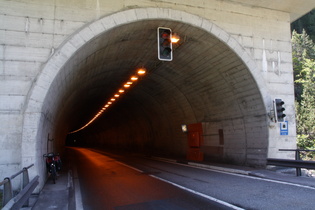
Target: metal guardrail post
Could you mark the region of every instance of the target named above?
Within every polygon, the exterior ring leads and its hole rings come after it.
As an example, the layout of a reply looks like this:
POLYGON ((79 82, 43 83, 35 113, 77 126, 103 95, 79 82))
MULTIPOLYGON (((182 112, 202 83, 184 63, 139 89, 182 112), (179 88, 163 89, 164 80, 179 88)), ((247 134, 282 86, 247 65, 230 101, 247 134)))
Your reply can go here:
POLYGON ((5 206, 13 197, 13 193, 11 179, 7 177, 7 178, 4 179, 4 185, 3 198, 3 202, 2 206, 5 206))
MULTIPOLYGON (((295 160, 297 161, 301 161, 306 162, 303 160, 301 160, 300 153, 301 152, 305 151, 306 152, 315 152, 315 150, 311 150, 297 149, 279 149, 279 151, 295 151, 295 160)), ((296 174, 297 176, 301 176, 302 172, 301 174, 301 167, 295 166, 296 170, 296 174)), ((311 166, 311 168, 315 168, 313 167, 311 166)), ((298 164, 301 165, 302 167, 302 164, 298 164)), ((309 160, 308 162, 310 162, 309 160)))
MULTIPOLYGON (((22 189, 24 189, 29 183, 29 179, 28 168, 24 167, 23 170, 23 178, 22 189)), ((29 199, 27 199, 23 206, 27 207, 28 205, 29 207, 29 199)))
POLYGON ((29 197, 35 188, 39 183, 38 181, 39 177, 40 176, 36 176, 30 183, 29 178, 29 176, 28 169, 35 165, 33 164, 29 165, 31 166, 25 167, 20 171, 10 177, 5 178, 0 184, 4 186, 3 191, 3 199, 2 206, 0 203, 0 207, 3 207, 3 209, 11 209, 9 210, 15 209, 19 209, 23 206, 28 206, 29 204, 29 197), (18 195, 15 197, 13 197, 13 191, 12 184, 11 180, 18 176, 18 175, 23 174, 22 181, 22 188, 18 195))
MULTIPOLYGON (((295 150, 295 160, 300 160, 300 152, 297 148, 297 150, 295 150)), ((296 171, 296 176, 301 176, 302 172, 301 174, 301 168, 298 168, 297 166, 296 171)))
POLYGON ((25 187, 29 182, 28 168, 27 170, 27 168, 23 168, 23 185, 22 185, 24 189, 25 187))

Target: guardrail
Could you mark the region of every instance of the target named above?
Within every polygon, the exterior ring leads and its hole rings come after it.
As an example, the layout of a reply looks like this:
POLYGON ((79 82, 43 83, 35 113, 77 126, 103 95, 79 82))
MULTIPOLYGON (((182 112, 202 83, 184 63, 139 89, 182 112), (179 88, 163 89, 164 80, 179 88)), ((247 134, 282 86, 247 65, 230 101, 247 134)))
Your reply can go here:
POLYGON ((39 180, 39 176, 34 177, 30 183, 29 178, 28 169, 35 165, 33 164, 29 165, 31 166, 25 167, 20 171, 10 177, 6 177, 1 183, 0 181, 0 186, 4 185, 3 186, 3 197, 2 206, 3 206, 2 210, 9 210, 19 209, 24 206, 25 207, 29 206, 29 198, 31 194, 39 183, 38 178, 39 180), (20 192, 14 197, 13 195, 13 191, 12 184, 11 180, 18 176, 18 175, 23 174, 22 181, 22 188, 20 192))
POLYGON ((291 159, 283 159, 267 158, 267 165, 272 165, 288 167, 296 168, 296 176, 301 176, 301 168, 311 169, 315 169, 315 161, 309 161, 301 160, 300 157, 300 152, 314 152, 315 150, 311 150, 293 149, 279 149, 279 151, 294 151, 295 153, 295 160, 291 159))

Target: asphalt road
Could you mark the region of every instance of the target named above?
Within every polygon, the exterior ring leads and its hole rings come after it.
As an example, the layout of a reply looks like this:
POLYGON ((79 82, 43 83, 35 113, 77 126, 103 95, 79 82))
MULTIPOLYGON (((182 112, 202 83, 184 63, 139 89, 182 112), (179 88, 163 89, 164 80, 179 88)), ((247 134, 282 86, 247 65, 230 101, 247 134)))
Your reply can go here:
POLYGON ((117 155, 105 153, 101 154, 90 150, 79 148, 71 148, 68 153, 75 159, 80 186, 82 194, 82 202, 85 209, 178 209, 229 209, 233 208, 254 209, 314 209, 315 203, 315 188, 247 176, 202 169, 180 164, 170 163, 128 155, 117 155), (219 203, 212 201, 217 200, 219 203))
POLYGON ((230 209, 229 207, 222 205, 181 189, 170 184, 150 176, 148 173, 133 169, 114 159, 104 155, 86 149, 78 148, 70 148, 68 152, 72 159, 71 163, 76 162, 76 168, 79 180, 83 207, 86 210, 108 209, 125 210, 133 210, 150 209, 154 210, 169 209, 175 210, 190 209, 230 209))

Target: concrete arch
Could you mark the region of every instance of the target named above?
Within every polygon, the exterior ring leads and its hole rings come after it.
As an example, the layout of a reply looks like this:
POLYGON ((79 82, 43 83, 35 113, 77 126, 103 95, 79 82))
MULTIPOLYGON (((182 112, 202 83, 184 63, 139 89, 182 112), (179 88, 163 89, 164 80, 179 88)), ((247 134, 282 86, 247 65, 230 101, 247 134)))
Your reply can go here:
MULTIPOLYGON (((264 108, 269 100, 265 83, 261 78, 261 74, 254 60, 250 57, 242 46, 238 42, 238 41, 225 31, 210 21, 195 15, 190 14, 186 12, 171 9, 159 8, 139 8, 119 12, 102 18, 84 27, 68 39, 49 59, 35 82, 29 95, 24 115, 24 119, 22 139, 22 161, 23 165, 34 162, 41 157, 40 149, 44 147, 42 140, 48 137, 39 132, 38 128, 46 126, 45 121, 49 121, 51 117, 43 112, 42 105, 46 99, 49 88, 59 71, 74 54, 83 46, 94 38, 111 29, 126 24, 146 20, 162 19, 176 21, 185 23, 197 28, 204 30, 224 43, 234 52, 247 67, 255 81, 262 97, 264 108)), ((36 166, 40 168, 42 167, 40 163, 36 166)))

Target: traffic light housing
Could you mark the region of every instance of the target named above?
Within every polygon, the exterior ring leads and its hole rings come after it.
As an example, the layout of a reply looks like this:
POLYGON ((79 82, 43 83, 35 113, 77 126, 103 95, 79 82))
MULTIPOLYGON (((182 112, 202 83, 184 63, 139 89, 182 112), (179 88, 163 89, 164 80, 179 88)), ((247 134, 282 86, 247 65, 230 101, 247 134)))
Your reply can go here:
POLYGON ((284 118, 287 116, 284 114, 285 108, 282 106, 285 104, 283 100, 282 102, 282 99, 275 99, 275 111, 276 121, 279 122, 284 122, 284 118))
POLYGON ((172 61, 173 57, 172 43, 171 40, 172 32, 170 28, 158 27, 157 33, 158 43, 158 59, 164 61, 172 61))

